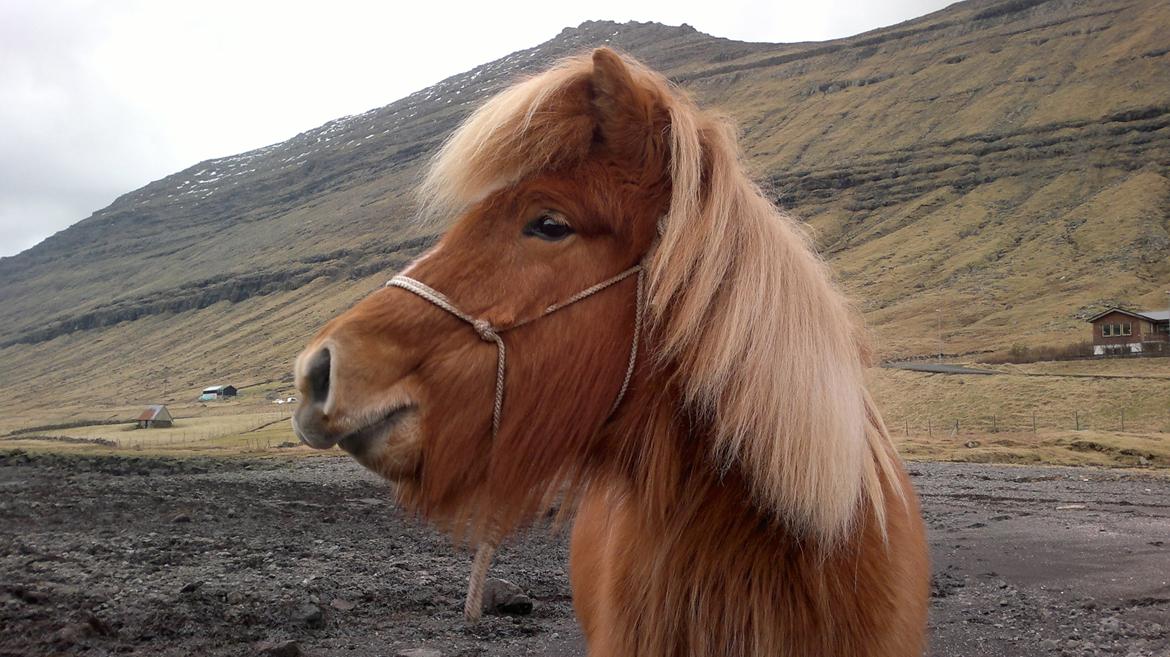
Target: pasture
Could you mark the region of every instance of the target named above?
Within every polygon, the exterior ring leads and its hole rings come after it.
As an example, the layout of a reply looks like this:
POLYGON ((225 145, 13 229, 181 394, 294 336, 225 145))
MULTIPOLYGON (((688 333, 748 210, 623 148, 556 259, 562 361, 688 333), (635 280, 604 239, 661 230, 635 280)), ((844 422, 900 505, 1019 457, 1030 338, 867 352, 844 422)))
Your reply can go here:
MULTIPOLYGON (((997 376, 944 375, 877 368, 870 369, 868 379, 891 434, 905 459, 989 463, 1076 466, 1170 468, 1170 358, 1148 358, 1045 362, 1020 365, 974 365, 1003 372, 997 376)), ((265 393, 286 397, 296 393, 288 384, 272 384, 251 390, 240 400, 207 404, 169 404, 177 419, 174 427, 162 429, 135 429, 130 418, 142 409, 138 406, 104 407, 82 404, 61 415, 53 408, 9 418, 0 433, 0 448, 99 454, 131 451, 144 454, 182 456, 231 456, 240 455, 305 456, 319 453, 299 445, 288 421, 293 405, 277 406, 262 398, 265 393)))
POLYGON ((142 454, 177 456, 230 456, 248 453, 273 452, 280 450, 303 454, 310 451, 301 447, 290 429, 288 412, 270 411, 216 415, 176 417, 174 427, 139 429, 134 422, 92 424, 55 428, 51 424, 42 429, 11 434, 1 440, 3 447, 88 454, 137 452, 142 454))
POLYGON ((1014 365, 977 366, 1003 372, 994 376, 932 374, 889 369, 871 369, 868 383, 882 410, 887 426, 904 457, 911 459, 1027 464, 1170 467, 1170 358, 1085 360, 1014 365))

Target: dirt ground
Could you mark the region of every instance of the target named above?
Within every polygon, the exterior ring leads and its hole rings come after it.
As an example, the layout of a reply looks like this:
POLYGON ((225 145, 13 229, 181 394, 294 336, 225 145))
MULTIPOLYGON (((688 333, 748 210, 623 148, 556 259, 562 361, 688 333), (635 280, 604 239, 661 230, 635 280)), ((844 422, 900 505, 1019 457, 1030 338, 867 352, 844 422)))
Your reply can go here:
MULTIPOLYGON (((470 555, 391 505, 386 486, 345 458, 242 460, 214 460, 0 454, 0 655, 324 655, 436 657, 540 654, 567 657, 585 654, 572 613, 564 538, 540 532, 521 537, 500 553, 491 574, 521 585, 536 601, 531 615, 491 615, 472 628, 462 624, 461 607, 470 555)), ((1156 656, 1170 655, 1170 478, 1128 470, 1033 468, 914 462, 909 467, 922 496, 931 535, 935 575, 929 655, 941 657, 1084 655, 1156 656)))

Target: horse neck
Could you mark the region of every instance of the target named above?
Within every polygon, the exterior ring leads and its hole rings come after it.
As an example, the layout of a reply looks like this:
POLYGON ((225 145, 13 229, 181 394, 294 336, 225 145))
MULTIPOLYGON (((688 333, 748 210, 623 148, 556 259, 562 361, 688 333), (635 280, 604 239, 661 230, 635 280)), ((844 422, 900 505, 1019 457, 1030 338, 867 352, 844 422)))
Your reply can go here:
POLYGON ((742 473, 735 466, 720 472, 710 452, 710 423, 679 411, 678 397, 667 390, 649 392, 642 386, 630 399, 632 411, 612 437, 618 442, 602 487, 593 491, 613 513, 609 527, 620 535, 609 537, 623 547, 615 567, 614 588, 632 584, 627 590, 614 590, 615 618, 625 619, 611 629, 620 654, 691 655, 762 654, 854 654, 853 634, 827 631, 854 601, 840 593, 851 586, 861 545, 881 540, 870 517, 861 521, 854 536, 829 551, 790 530, 784 520, 754 503, 742 473))
POLYGON ((632 412, 622 417, 611 437, 608 453, 614 455, 605 470, 610 481, 626 491, 648 529, 665 529, 674 525, 690 526, 695 518, 718 509, 720 521, 726 524, 742 523, 753 526, 776 523, 751 501, 749 487, 737 467, 719 470, 711 450, 712 428, 708 420, 681 409, 679 387, 668 384, 665 388, 656 390, 636 385, 629 402, 632 412))

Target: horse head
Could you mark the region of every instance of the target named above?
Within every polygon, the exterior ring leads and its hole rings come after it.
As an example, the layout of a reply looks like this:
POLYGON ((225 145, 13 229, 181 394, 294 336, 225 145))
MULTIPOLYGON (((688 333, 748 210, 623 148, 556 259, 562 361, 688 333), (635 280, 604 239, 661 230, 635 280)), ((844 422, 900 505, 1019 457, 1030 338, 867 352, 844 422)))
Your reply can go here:
POLYGON ((493 522, 507 522, 498 509, 515 509, 517 518, 537 507, 574 461, 588 458, 626 380, 636 312, 637 280, 633 276, 556 313, 546 312, 594 285, 638 265, 656 240, 658 219, 669 209, 671 184, 666 103, 659 80, 608 50, 597 50, 587 63, 579 59, 554 71, 560 78, 550 95, 547 82, 516 86, 479 110, 444 147, 426 184, 430 213, 452 224, 437 244, 402 273, 444 299, 455 314, 402 287, 388 285, 326 324, 297 359, 294 372, 303 399, 293 422, 303 442, 318 449, 339 445, 364 465, 399 484, 400 496, 430 517, 442 521, 484 521, 484 508, 495 508, 493 522), (501 399, 495 399, 498 348, 507 348, 501 399))

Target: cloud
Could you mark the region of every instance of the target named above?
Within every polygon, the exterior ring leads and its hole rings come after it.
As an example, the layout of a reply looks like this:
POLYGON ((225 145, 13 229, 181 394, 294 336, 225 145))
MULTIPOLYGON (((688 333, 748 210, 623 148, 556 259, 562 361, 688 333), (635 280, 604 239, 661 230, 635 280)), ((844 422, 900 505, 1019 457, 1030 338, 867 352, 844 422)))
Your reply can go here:
POLYGON ((140 109, 110 91, 93 71, 92 51, 100 44, 100 24, 117 18, 118 3, 106 4, 99 14, 96 5, 82 2, 28 3, 14 2, 0 6, 0 94, 6 101, 0 105, 0 178, 0 256, 15 253, 82 218, 129 190, 142 184, 161 166, 173 166, 173 153, 165 151, 152 158, 150 145, 165 141, 164 136, 145 121, 140 109))

